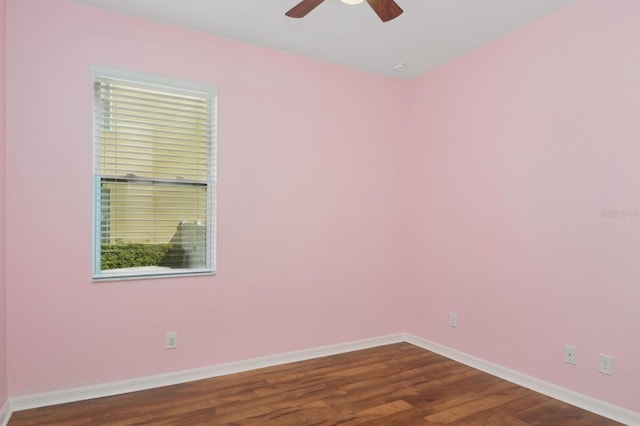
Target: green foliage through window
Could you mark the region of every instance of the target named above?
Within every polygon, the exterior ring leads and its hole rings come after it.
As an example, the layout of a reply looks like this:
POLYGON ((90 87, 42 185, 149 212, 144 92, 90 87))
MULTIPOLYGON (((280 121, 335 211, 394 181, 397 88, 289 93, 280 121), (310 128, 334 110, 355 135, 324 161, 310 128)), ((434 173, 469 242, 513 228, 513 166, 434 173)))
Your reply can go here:
POLYGON ((167 252, 172 248, 173 244, 152 244, 130 243, 117 243, 115 244, 102 244, 101 249, 101 265, 103 270, 108 270, 112 269, 162 265, 167 252))

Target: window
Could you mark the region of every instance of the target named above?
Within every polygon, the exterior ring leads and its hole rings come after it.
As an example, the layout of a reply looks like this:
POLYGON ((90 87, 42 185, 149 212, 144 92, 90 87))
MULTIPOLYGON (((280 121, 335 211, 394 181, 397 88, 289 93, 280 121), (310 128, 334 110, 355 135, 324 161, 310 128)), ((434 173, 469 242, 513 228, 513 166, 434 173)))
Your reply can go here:
POLYGON ((210 86, 97 67, 92 67, 94 98, 94 280, 211 273, 215 272, 215 211, 216 189, 215 173, 216 147, 215 123, 216 109, 216 89, 210 86))

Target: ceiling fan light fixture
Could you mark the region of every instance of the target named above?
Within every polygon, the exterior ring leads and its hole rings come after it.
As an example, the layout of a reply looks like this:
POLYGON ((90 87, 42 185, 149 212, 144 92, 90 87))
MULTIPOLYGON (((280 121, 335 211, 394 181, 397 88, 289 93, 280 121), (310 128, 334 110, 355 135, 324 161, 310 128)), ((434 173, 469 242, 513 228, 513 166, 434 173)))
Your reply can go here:
POLYGON ((365 0, 340 0, 344 3, 350 5, 356 5, 361 3, 365 0))
POLYGON ((405 70, 406 64, 403 62, 397 62, 392 65, 393 70, 400 73, 401 72, 402 72, 405 70))

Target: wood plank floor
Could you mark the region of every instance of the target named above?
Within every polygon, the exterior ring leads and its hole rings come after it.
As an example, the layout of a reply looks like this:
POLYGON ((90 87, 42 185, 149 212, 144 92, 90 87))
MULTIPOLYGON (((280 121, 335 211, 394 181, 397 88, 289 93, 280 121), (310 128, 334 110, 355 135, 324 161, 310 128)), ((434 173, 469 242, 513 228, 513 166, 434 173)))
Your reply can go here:
POLYGON ((613 425, 617 423, 544 396, 406 343, 400 343, 371 349, 151 390, 37 409, 14 412, 8 426, 43 425, 293 425, 476 425, 613 425))

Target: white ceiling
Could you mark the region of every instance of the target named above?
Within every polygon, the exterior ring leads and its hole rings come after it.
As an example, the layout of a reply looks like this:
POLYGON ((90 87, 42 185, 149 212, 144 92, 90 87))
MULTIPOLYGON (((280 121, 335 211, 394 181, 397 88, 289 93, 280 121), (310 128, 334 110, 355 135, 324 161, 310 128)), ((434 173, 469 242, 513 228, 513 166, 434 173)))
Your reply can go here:
POLYGON ((400 17, 386 23, 382 23, 366 2, 353 6, 344 4, 339 0, 327 0, 302 19, 287 18, 284 14, 300 0, 71 0, 76 2, 120 12, 241 41, 257 44, 375 73, 405 79, 410 79, 580 0, 395 0, 405 11, 400 17), (393 65, 399 61, 406 64, 404 72, 394 71, 393 65))

